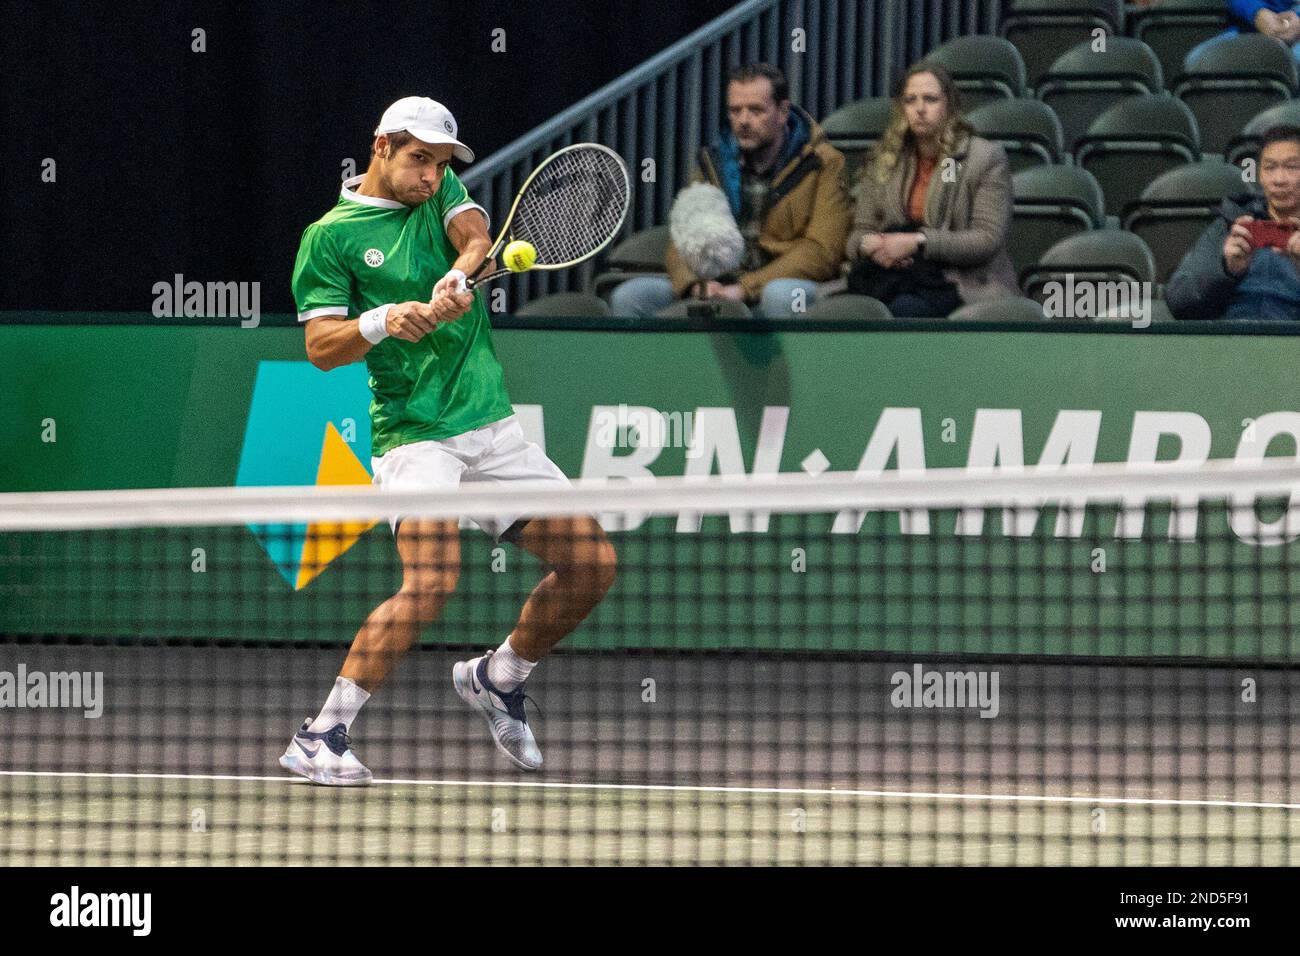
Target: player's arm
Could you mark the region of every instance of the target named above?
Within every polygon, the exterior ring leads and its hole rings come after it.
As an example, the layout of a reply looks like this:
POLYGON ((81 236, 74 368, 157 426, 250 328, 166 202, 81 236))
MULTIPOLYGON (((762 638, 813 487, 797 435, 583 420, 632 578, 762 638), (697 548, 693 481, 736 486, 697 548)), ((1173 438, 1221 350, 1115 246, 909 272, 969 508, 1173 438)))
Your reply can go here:
MULTIPOLYGON (((471 208, 463 211, 450 220, 447 227, 448 237, 459 255, 452 267, 468 274, 478 269, 492 248, 492 240, 488 233, 488 222, 479 210, 471 208)), ((489 260, 483 271, 487 273, 496 270, 495 261, 489 260)))
POLYGON ((390 336, 414 342, 437 326, 433 307, 429 304, 411 301, 379 308, 387 310, 384 315, 378 315, 379 310, 355 319, 338 316, 320 316, 306 322, 306 349, 309 360, 317 367, 326 371, 361 360, 371 348, 385 337, 390 336))
MULTIPOLYGON (((488 221, 478 208, 467 208, 449 220, 446 227, 448 238, 458 254, 451 270, 434 286, 432 304, 438 322, 452 321, 467 312, 473 303, 473 292, 456 294, 455 290, 460 280, 478 270, 492 248, 492 240, 488 232, 488 221)), ((489 261, 482 271, 489 272, 495 269, 495 262, 489 261)))
POLYGON ((353 297, 353 279, 328 231, 316 223, 304 231, 295 263, 291 283, 300 322, 305 322, 305 341, 308 358, 317 367, 327 371, 362 359, 372 346, 389 335, 414 342, 436 326, 431 308, 424 303, 408 302, 380 306, 354 318, 348 318, 348 303, 353 297))

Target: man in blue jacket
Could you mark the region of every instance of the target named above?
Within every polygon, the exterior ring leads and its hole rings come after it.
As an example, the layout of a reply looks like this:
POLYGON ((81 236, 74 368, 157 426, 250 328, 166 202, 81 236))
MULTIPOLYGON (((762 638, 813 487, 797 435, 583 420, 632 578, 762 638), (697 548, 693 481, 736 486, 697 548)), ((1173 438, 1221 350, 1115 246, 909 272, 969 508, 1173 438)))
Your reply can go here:
POLYGON ((1219 214, 1186 255, 1165 288, 1165 302, 1176 319, 1300 319, 1300 231, 1292 232, 1281 246, 1263 245, 1252 235, 1251 224, 1263 220, 1300 228, 1300 126, 1280 125, 1267 130, 1261 141, 1258 166, 1263 194, 1247 193, 1223 200, 1219 214))
POLYGON ((852 206, 844 181, 844 158, 809 114, 791 103, 787 81, 781 71, 765 63, 735 69, 729 78, 726 95, 728 127, 717 145, 701 150, 693 181, 712 183, 725 193, 745 245, 739 272, 703 284, 670 242, 665 259, 666 275, 635 277, 618 286, 610 299, 615 316, 650 316, 695 290, 705 296, 742 301, 766 317, 791 317, 812 304, 819 284, 837 277, 850 227, 852 206))
POLYGON ((1297 12, 1297 0, 1226 0, 1231 23, 1227 30, 1193 48, 1186 57, 1188 61, 1215 43, 1246 33, 1257 32, 1273 37, 1291 47, 1293 55, 1300 61, 1300 16, 1297 12))

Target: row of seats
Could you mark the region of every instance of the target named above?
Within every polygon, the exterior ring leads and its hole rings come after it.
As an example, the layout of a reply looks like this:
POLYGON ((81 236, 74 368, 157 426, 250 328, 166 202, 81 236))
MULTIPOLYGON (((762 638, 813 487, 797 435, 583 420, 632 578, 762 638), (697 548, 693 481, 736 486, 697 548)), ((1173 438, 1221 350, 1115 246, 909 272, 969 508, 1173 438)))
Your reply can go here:
MULTIPOLYGON (((1122 217, 1148 185, 1164 174, 1215 153, 1201 149, 1198 124, 1184 103, 1165 94, 1140 94, 1119 100, 1093 121, 1072 155, 1064 149, 1060 124, 1051 107, 1037 100, 1008 100, 984 105, 967 115, 980 136, 999 142, 1007 152, 1014 175, 1042 165, 1072 164, 1092 174, 1101 185, 1106 216, 1122 217)), ((889 98, 874 98, 845 107, 826 120, 835 133, 828 136, 845 154, 851 181, 855 181, 872 145, 883 134, 887 121, 889 98), (850 125, 854 133, 843 132, 850 125)), ((1300 99, 1267 108, 1240 126, 1232 137, 1225 157, 1230 164, 1238 163, 1255 153, 1265 130, 1278 124, 1300 124, 1300 99)))
POLYGON ((1187 53, 1200 43, 1221 33, 1229 25, 1225 0, 1160 0, 1147 7, 1125 9, 1121 0, 1008 0, 1000 25, 999 34, 1025 51, 1027 82, 1033 88, 1062 53, 1101 30, 1111 36, 1124 35, 1144 42, 1155 52, 1164 73, 1172 81, 1179 79, 1187 53))
MULTIPOLYGON (((1021 271, 1021 289, 1033 309, 1015 299, 962 307, 949 317, 955 319, 1046 318, 1039 304, 1046 298, 1048 284, 1072 275, 1075 282, 1086 281, 1106 282, 1131 281, 1146 283, 1157 296, 1161 286, 1156 257, 1148 243, 1137 233, 1119 229, 1077 228, 1051 240, 1046 251, 1021 271)), ((615 285, 636 275, 662 274, 663 255, 668 239, 668 227, 657 227, 631 236, 611 252, 608 270, 596 278, 594 288, 598 294, 565 292, 539 298, 520 308, 518 315, 575 316, 610 316, 607 300, 615 285)), ((864 296, 838 295, 825 298, 808 309, 807 318, 891 318, 885 304, 864 296)), ((727 316, 742 316, 750 314, 741 303, 719 303, 727 316)), ((687 304, 679 301, 661 314, 666 317, 685 317, 687 304)), ((1037 241, 1047 242, 1052 230, 1045 219, 1037 241)), ((1156 309, 1159 319, 1170 318, 1161 302, 1156 309)), ((1164 191, 1173 197, 1182 194, 1175 184, 1164 191)), ((1073 173, 1079 171, 1070 167, 1056 167, 1073 173)), ((1191 212, 1191 207, 1178 207, 1180 212, 1191 212)), ((1062 225, 1079 225, 1063 218, 1062 225)))
MULTIPOLYGON (((1082 165, 1028 165, 1013 174, 1013 222, 1008 252, 1020 279, 1039 262, 1039 252, 1072 234, 1118 225, 1142 238, 1155 256, 1154 281, 1163 285, 1215 214, 1222 200, 1257 188, 1243 176, 1243 168, 1218 158, 1194 158, 1181 132, 1160 126, 1159 117, 1168 115, 1168 100, 1143 99, 1128 102, 1108 117, 1103 127, 1115 137, 1095 139, 1095 146, 1081 155, 1082 165)), ((669 228, 662 225, 630 236, 611 251, 608 271, 596 277, 592 292, 607 300, 614 286, 630 275, 662 273, 669 228)), ((1300 123, 1300 101, 1268 110, 1247 123, 1241 135, 1249 153, 1264 129, 1281 122, 1300 123)), ((1012 150, 1023 134, 1012 134, 1012 138, 996 137, 1012 150)))
MULTIPOLYGON (((955 322, 1004 323, 1040 323, 1054 321, 1047 314, 1041 301, 1023 297, 1009 297, 965 305, 946 316, 934 317, 955 322)), ((893 316, 883 302, 865 295, 841 294, 815 302, 801 318, 800 322, 856 322, 862 320, 893 320, 893 316)), ((611 314, 609 306, 603 299, 586 293, 562 292, 535 299, 517 311, 518 316, 548 318, 608 318, 611 314)), ((740 319, 752 317, 744 303, 714 300, 720 319, 740 319)), ((680 300, 658 314, 659 318, 689 319, 690 303, 680 300)), ((1174 320, 1163 300, 1150 302, 1152 323, 1168 323, 1174 320)), ((1137 315, 1117 315, 1092 318, 1061 317, 1061 321, 1135 322, 1137 315)))
MULTIPOLYGON (((1155 256, 1155 282, 1166 284, 1186 253, 1217 215, 1222 199, 1256 189, 1243 181, 1242 168, 1215 158, 1173 167, 1152 180, 1144 178, 1142 170, 1125 166, 1121 160, 1105 168, 1111 184, 1120 179, 1124 195, 1140 189, 1137 197, 1123 204, 1116 224, 1144 240, 1155 256)), ((1012 226, 1008 252, 1020 278, 1040 261, 1039 253, 1061 239, 1079 232, 1100 229, 1107 225, 1107 212, 1102 183, 1088 169, 1077 166, 1038 166, 1013 175, 1012 226)))
MULTIPOLYGON (((1177 130, 1188 126, 1189 149, 1221 154, 1239 150, 1242 119, 1290 101, 1298 91, 1297 64, 1289 49, 1275 39, 1250 33, 1216 44, 1192 59, 1182 79, 1166 91, 1161 64, 1153 51, 1143 41, 1121 37, 1107 38, 1105 52, 1096 52, 1088 40, 1061 54, 1031 92, 1025 83, 1025 63, 1019 50, 1004 38, 984 35, 962 37, 946 43, 926 58, 943 64, 954 77, 972 123, 993 133, 1023 132, 1028 146, 1012 162, 1031 163, 1038 153, 1050 162, 1082 150, 1094 136, 1115 135, 1097 123, 1128 98, 1140 98, 1169 104, 1157 122, 1177 130)), ((856 163, 889 123, 889 97, 872 97, 852 103, 828 115, 822 123, 828 134, 856 163)))
MULTIPOLYGON (((1287 47, 1268 37, 1249 34, 1220 42, 1190 57, 1187 51, 1225 28, 1224 0, 1165 0, 1156 7, 1125 11, 1118 0, 1010 0, 999 36, 967 36, 945 43, 926 58, 944 64, 962 91, 968 118, 979 134, 1005 146, 1013 171, 1013 224, 1008 249, 1026 298, 962 307, 951 318, 1044 318, 1041 302, 1045 285, 1071 274, 1078 280, 1150 282, 1158 292, 1217 211, 1222 199, 1254 188, 1237 163, 1256 152, 1263 131, 1281 123, 1300 125, 1296 61, 1287 47), (1105 34, 1104 50, 1094 48, 1097 28, 1105 34)), ((635 274, 662 274, 668 227, 657 227, 631 236, 612 251, 590 294, 563 293, 530 303, 520 314, 603 315, 614 286, 635 274)), ((832 142, 846 154, 851 180, 888 125, 891 99, 874 97, 846 105, 821 122, 832 142)), ((865 297, 840 295, 824 299, 809 310, 809 318, 889 317, 885 305, 865 297)), ((725 305, 738 316, 748 313, 740 304, 725 305)), ((684 302, 668 311, 685 315, 684 302)), ((1157 320, 1169 315, 1159 302, 1157 320)))

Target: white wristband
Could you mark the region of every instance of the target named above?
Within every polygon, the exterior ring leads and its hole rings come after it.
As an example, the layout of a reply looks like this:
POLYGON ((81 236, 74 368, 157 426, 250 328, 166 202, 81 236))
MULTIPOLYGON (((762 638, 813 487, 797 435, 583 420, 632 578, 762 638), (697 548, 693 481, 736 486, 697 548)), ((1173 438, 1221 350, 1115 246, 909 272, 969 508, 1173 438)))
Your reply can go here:
POLYGON ((466 287, 466 275, 462 270, 456 269, 452 269, 446 274, 446 278, 456 278, 455 287, 454 291, 458 294, 468 291, 466 287))
POLYGON ((394 303, 389 303, 375 308, 361 314, 358 320, 360 332, 365 339, 373 344, 377 344, 388 336, 386 325, 387 313, 394 303))

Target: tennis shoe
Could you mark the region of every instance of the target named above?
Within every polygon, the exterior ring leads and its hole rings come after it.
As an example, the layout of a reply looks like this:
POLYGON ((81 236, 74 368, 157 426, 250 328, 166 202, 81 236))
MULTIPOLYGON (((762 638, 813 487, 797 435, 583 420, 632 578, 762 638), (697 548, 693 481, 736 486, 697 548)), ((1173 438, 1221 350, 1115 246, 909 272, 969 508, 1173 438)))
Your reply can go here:
POLYGON ((279 761, 283 768, 319 784, 334 786, 363 786, 371 783, 373 776, 350 749, 351 740, 342 722, 325 732, 310 731, 310 721, 306 721, 294 736, 286 752, 279 761))
POLYGON ((527 720, 524 707, 525 697, 523 684, 509 692, 501 691, 487 679, 487 662, 493 651, 481 657, 456 663, 453 668, 453 684, 460 697, 481 713, 486 719, 496 747, 515 764, 525 770, 538 770, 542 764, 542 755, 527 720))

